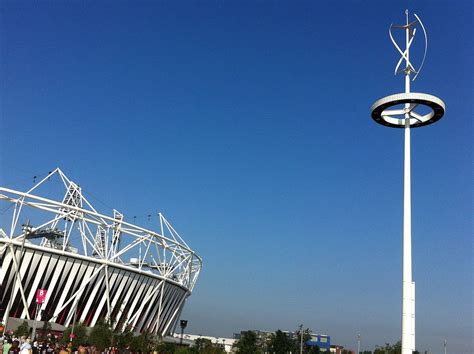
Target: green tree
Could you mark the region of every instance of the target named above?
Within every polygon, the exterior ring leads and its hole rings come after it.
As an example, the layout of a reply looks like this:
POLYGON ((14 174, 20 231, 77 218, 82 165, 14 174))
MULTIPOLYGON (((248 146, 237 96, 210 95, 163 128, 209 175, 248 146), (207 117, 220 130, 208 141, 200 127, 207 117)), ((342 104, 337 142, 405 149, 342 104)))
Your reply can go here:
POLYGON ((225 352, 222 345, 216 343, 212 343, 212 341, 206 338, 197 338, 194 342, 194 346, 189 348, 187 353, 194 354, 218 354, 225 353, 225 352))
POLYGON ((200 353, 206 349, 212 348, 212 341, 206 338, 197 338, 194 342, 194 348, 196 348, 199 354, 200 353))
POLYGON ((27 321, 25 320, 24 320, 21 325, 17 327, 18 328, 14 331, 14 335, 17 337, 25 336, 29 336, 30 332, 30 328, 27 321))
POLYGON ((293 344, 288 335, 280 330, 277 330, 271 337, 269 345, 269 350, 271 353, 280 354, 285 354, 291 351, 292 351, 293 344))
POLYGON ((304 353, 311 354, 318 354, 320 353, 320 349, 319 346, 315 345, 313 346, 307 346, 306 352, 304 353))
POLYGON ((182 347, 176 346, 176 348, 174 352, 174 354, 199 354, 199 353, 195 348, 189 347, 182 347))
MULTIPOLYGON (((316 349, 310 349, 313 347, 310 347, 305 343, 311 339, 311 330, 308 328, 302 331, 303 339, 303 352, 306 353, 314 353, 309 350, 314 350, 316 349)), ((301 342, 301 330, 300 330, 296 332, 296 336, 293 341, 292 352, 294 352, 299 353, 301 342)), ((316 354, 317 353, 319 353, 319 348, 318 346, 316 354)))
POLYGON ((127 326, 124 330, 125 331, 114 331, 113 340, 114 338, 113 345, 113 346, 118 347, 116 348, 122 349, 126 347, 127 345, 131 345, 133 337, 132 329, 131 326, 127 326))
POLYGON ((89 337, 90 344, 96 346, 98 350, 103 351, 108 347, 110 347, 112 343, 112 339, 113 333, 108 323, 103 320, 99 320, 91 330, 89 337))
POLYGON ((47 341, 48 339, 48 334, 50 334, 52 328, 50 322, 44 320, 43 325, 37 332, 37 337, 39 341, 47 341))
POLYGON ((159 343, 153 335, 145 331, 139 335, 131 338, 130 346, 132 351, 138 351, 143 353, 147 353, 154 350, 159 351, 158 348, 160 348, 160 344, 163 343, 164 351, 166 353, 174 353, 175 349, 174 346, 168 346, 164 342, 159 343))
POLYGON ((375 347, 374 354, 401 354, 401 341, 399 341, 392 345, 389 344, 391 343, 385 343, 385 346, 380 347, 378 346, 375 347))
POLYGON ((255 332, 251 331, 243 331, 242 334, 241 339, 237 341, 234 345, 235 348, 237 353, 244 354, 252 354, 261 353, 261 348, 258 347, 257 342, 257 336, 255 332))
POLYGON ((185 348, 179 347, 176 344, 172 343, 166 343, 162 341, 158 342, 160 343, 156 343, 153 349, 159 354, 178 354, 191 353, 193 352, 184 351, 189 348, 185 348))
POLYGON ((86 326, 83 322, 79 322, 74 325, 73 329, 72 325, 66 328, 60 340, 59 341, 61 344, 66 345, 70 342, 70 334, 74 332, 74 337, 72 341, 73 346, 77 347, 78 345, 86 343, 88 339, 86 326))

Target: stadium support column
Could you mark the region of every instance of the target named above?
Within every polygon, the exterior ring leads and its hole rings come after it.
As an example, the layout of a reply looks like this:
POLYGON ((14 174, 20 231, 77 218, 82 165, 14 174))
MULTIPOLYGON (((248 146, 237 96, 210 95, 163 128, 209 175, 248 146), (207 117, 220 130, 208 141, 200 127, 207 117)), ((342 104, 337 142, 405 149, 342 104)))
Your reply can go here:
POLYGON ((110 293, 110 282, 108 268, 108 260, 104 268, 105 272, 106 291, 107 311, 107 319, 112 327, 116 324, 112 323, 113 319, 111 317, 111 312, 110 293))
MULTIPOLYGON (((14 292, 16 287, 17 281, 19 282, 19 289, 24 306, 28 309, 28 305, 21 281, 21 274, 20 274, 23 257, 23 253, 25 241, 28 235, 31 230, 30 222, 29 219, 27 223, 24 227, 24 232, 21 246, 20 251, 20 260, 17 260, 15 249, 12 243, 9 244, 9 249, 12 255, 12 258, 15 270, 14 285, 11 292, 14 292)), ((8 323, 10 312, 12 306, 13 300, 13 293, 12 293, 8 302, 4 317, 3 323, 5 324, 4 331, 6 332, 8 328, 8 323)), ((27 319, 30 319, 29 311, 26 312, 27 319)))

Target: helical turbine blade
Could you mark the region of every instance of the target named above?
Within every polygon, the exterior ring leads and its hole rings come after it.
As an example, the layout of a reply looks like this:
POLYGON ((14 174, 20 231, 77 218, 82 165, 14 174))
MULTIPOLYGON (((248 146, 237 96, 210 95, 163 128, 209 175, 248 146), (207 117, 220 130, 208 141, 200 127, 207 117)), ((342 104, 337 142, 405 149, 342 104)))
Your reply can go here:
MULTIPOLYGON (((398 69, 401 64, 404 58, 405 60, 408 50, 410 47, 414 39, 414 37, 416 33, 416 27, 413 32, 413 34, 410 40, 409 41, 408 45, 402 56, 399 60, 395 69, 395 73, 397 74, 398 73, 398 69)), ((409 65, 414 72, 414 69, 410 62, 409 65)))
POLYGON ((427 33, 423 24, 420 18, 415 14, 414 15, 419 23, 424 33, 425 41, 425 49, 422 61, 418 70, 416 74, 413 79, 413 82, 417 77, 419 73, 420 73, 424 63, 426 57, 428 44, 427 37, 427 33))
MULTIPOLYGON (((393 44, 398 51, 402 57, 401 59, 403 60, 404 58, 407 62, 407 64, 414 72, 414 68, 413 66, 408 59, 404 51, 402 51, 394 39, 392 33, 392 28, 396 26, 392 24, 391 25, 389 28, 389 36, 393 44)), ((398 66, 397 66, 394 71, 395 76, 396 75, 398 66)), ((409 47, 408 45, 407 50, 409 47)))

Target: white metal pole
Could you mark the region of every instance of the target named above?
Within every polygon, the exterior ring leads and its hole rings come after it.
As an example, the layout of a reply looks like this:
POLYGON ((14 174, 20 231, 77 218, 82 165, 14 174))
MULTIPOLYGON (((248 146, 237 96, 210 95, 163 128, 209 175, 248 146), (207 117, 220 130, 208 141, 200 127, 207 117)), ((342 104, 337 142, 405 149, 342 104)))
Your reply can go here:
POLYGON ((34 323, 32 331, 32 333, 31 337, 32 341, 35 341, 36 336, 37 324, 38 313, 39 313, 41 306, 41 304, 37 303, 36 305, 36 309, 35 314, 34 323))
MULTIPOLYGON (((412 279, 412 263, 411 240, 411 157, 410 126, 410 116, 408 112, 410 104, 406 103, 405 123, 404 164, 404 205, 403 228, 403 259, 402 306, 402 354, 411 354, 415 347, 414 338, 415 333, 414 322, 414 299, 412 279)), ((409 43, 410 37, 410 28, 406 27, 406 65, 405 88, 405 93, 410 93, 410 88, 409 43)), ((406 9, 406 24, 409 25, 408 12, 406 9)))
POLYGON ((106 292, 107 312, 107 323, 113 327, 115 326, 115 323, 112 323, 111 313, 110 294, 110 282, 108 270, 108 263, 109 261, 107 259, 107 263, 106 263, 104 268, 105 272, 105 278, 106 292))
POLYGON ((358 347, 357 354, 360 354, 360 340, 361 336, 362 335, 358 334, 358 347))
POLYGON ((78 301, 75 301, 74 305, 73 303, 74 312, 72 326, 70 336, 70 342, 72 342, 74 337, 74 332, 75 324, 76 320, 77 310, 78 301))

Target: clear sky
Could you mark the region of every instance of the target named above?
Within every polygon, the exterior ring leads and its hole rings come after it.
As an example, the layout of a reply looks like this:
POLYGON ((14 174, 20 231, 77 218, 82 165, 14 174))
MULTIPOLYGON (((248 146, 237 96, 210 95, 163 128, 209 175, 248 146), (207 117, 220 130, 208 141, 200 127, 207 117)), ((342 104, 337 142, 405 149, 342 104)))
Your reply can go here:
POLYGON ((355 349, 357 332, 362 334, 362 350, 400 339, 402 228, 403 131, 376 125, 370 117, 370 107, 377 98, 403 90, 403 78, 392 74, 399 57, 388 38, 389 23, 403 21, 406 7, 420 15, 428 31, 429 49, 424 69, 411 88, 439 96, 447 103, 447 114, 437 124, 412 131, 413 225, 413 262, 417 296, 417 349, 441 354, 444 337, 448 339, 448 353, 469 353, 473 352, 472 133, 472 6, 470 1, 443 2, 433 1, 148 1, 144 2, 88 1, 3 1, 0 5, 1 185, 22 189, 32 184, 32 175, 44 174, 57 166, 89 192, 98 209, 109 214, 111 205, 148 228, 157 226, 145 216, 161 211, 203 259, 205 267, 184 312, 189 333, 224 336, 246 329, 293 330, 301 323, 317 332, 332 335, 332 341, 355 349))

